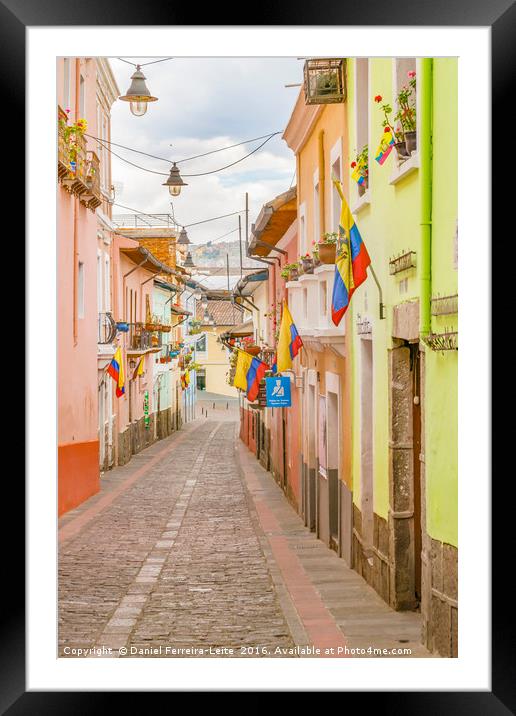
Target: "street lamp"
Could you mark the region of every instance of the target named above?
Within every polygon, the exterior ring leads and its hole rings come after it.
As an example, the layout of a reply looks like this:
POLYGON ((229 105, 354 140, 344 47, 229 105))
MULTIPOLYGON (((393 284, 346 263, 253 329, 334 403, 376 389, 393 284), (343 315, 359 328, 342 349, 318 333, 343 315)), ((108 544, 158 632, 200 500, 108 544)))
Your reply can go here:
POLYGON ((188 251, 184 262, 183 265, 184 268, 193 268, 195 265, 192 258, 190 251, 188 251))
POLYGON ((179 233, 179 237, 177 241, 177 244, 182 245, 187 245, 191 243, 189 239, 185 228, 183 227, 179 233))
POLYGON ((136 65, 136 70, 131 77, 132 83, 124 96, 119 97, 119 99, 130 103, 130 110, 134 116, 142 116, 146 113, 148 103, 159 100, 151 95, 145 83, 145 77, 141 71, 140 65, 136 65))
POLYGON ((178 169, 175 162, 174 162, 172 167, 168 179, 161 185, 169 187, 169 193, 173 196, 178 196, 181 192, 182 185, 183 186, 189 185, 184 182, 180 175, 179 167, 178 169))

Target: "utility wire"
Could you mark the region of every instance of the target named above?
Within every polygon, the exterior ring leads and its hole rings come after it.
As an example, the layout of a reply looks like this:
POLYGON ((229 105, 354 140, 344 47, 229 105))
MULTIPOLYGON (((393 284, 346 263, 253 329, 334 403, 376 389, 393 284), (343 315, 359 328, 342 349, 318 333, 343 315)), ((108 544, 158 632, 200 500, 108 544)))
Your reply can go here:
MULTIPOLYGON (((183 228, 187 228, 193 226, 210 222, 216 220, 240 214, 245 213, 245 209, 227 214, 214 217, 201 221, 188 224, 182 224, 174 219, 177 226, 182 226, 183 228)), ((147 216, 157 218, 161 218, 164 214, 153 214, 142 212, 134 208, 123 205, 113 201, 113 205, 132 211, 143 216, 147 216)))
MULTIPOLYGON (((181 163, 206 156, 256 141, 283 133, 279 131, 236 143, 237 144, 230 145, 213 150, 194 156, 178 160, 174 163, 181 163)), ((173 160, 155 155, 123 145, 113 142, 109 140, 84 133, 84 136, 97 141, 131 151, 136 153, 166 162, 170 164, 173 160)))
POLYGON ((168 57, 161 59, 141 64, 142 63, 135 63, 120 57, 116 58, 121 61, 131 65, 135 67, 139 66, 141 67, 161 62, 173 59, 173 57, 168 57))
MULTIPOLYGON (((241 162, 262 148, 275 134, 268 137, 265 141, 253 150, 243 157, 229 164, 214 170, 193 174, 183 174, 182 177, 193 177, 209 175, 229 168, 241 162)), ((147 172, 163 176, 167 176, 170 174, 145 168, 128 160, 116 153, 107 146, 104 142, 104 140, 97 139, 100 145, 113 155, 132 166, 147 172)), ((166 161, 170 163, 170 159, 166 161)))

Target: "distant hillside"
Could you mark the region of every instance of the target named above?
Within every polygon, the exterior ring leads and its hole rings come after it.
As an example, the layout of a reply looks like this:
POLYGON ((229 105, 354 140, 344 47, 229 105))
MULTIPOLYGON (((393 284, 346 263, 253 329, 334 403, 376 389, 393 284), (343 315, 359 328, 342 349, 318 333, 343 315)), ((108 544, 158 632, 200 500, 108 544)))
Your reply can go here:
MULTIPOLYGON (((194 263, 200 266, 226 266, 226 255, 229 255, 229 262, 231 266, 240 266, 240 255, 239 242, 238 241, 210 242, 199 245, 190 245, 190 249, 194 263)), ((244 266, 255 266, 258 268, 264 265, 259 262, 245 256, 245 245, 242 241, 242 260, 244 266)))

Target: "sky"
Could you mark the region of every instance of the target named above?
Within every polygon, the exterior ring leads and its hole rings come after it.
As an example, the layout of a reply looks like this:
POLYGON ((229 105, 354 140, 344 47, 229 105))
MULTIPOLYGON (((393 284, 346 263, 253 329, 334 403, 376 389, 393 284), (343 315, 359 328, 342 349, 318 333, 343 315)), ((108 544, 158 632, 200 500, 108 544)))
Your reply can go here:
MULTIPOLYGON (((171 213, 171 199, 176 220, 185 225, 245 208, 245 192, 249 193, 249 226, 255 221, 262 206, 295 183, 295 157, 280 135, 274 137, 260 150, 234 167, 207 176, 189 177, 185 175, 210 171, 235 161, 260 145, 258 141, 178 165, 188 186, 184 187, 179 197, 171 198, 167 187, 162 186, 174 161, 285 129, 297 98, 300 87, 285 88, 286 84, 301 83, 304 62, 295 58, 260 58, 175 58, 143 68, 149 90, 159 101, 149 104, 146 115, 139 117, 132 116, 127 102, 116 101, 112 108, 112 141, 162 157, 170 161, 161 161, 113 147, 117 154, 148 169, 163 172, 166 176, 149 173, 133 167, 112 156, 112 175, 116 190, 116 202, 150 213, 171 213)), ((187 229, 193 244, 216 239, 238 227, 238 217, 234 216, 187 229)), ((128 90, 133 67, 113 57, 110 62, 122 95, 128 90)), ((153 59, 127 57, 131 61, 144 63, 153 59)), ((129 213, 114 205, 113 213, 129 213)), ((238 238, 238 230, 227 238, 238 238)))

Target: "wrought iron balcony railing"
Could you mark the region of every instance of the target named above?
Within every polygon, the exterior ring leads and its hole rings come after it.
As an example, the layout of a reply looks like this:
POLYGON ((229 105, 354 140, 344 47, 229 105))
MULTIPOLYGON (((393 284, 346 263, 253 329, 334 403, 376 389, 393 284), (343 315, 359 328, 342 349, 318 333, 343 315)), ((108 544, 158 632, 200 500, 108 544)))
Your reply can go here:
POLYGON ((99 313, 98 320, 98 344, 109 344, 113 342, 116 336, 117 331, 116 324, 111 313, 109 312, 99 313))
POLYGON ((68 118, 62 108, 58 107, 58 179, 67 190, 80 198, 81 202, 93 211, 102 203, 102 196, 100 186, 100 160, 95 152, 87 150, 86 140, 82 133, 67 126, 68 118))
POLYGON ((145 324, 138 322, 136 323, 130 324, 128 348, 134 351, 148 351, 153 350, 160 351, 162 346, 162 333, 159 331, 152 331, 145 329, 145 324))

